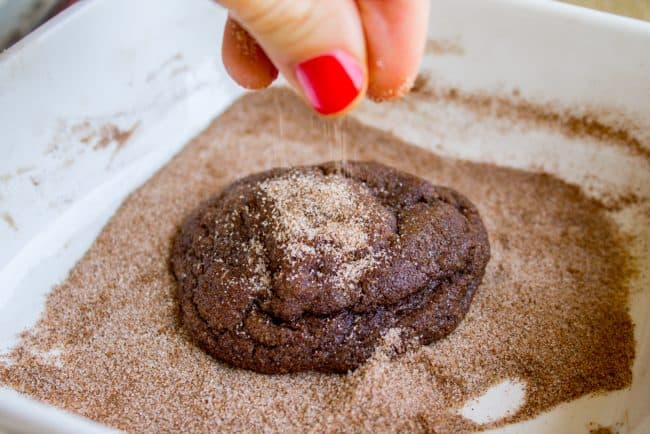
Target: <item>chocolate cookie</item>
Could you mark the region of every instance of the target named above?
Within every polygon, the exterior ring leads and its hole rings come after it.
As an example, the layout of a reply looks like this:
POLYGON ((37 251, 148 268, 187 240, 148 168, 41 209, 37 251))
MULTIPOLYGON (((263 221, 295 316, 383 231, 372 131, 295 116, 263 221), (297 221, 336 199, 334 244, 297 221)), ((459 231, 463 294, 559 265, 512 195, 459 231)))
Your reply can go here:
POLYGON ((332 162, 316 166, 276 169, 243 178, 200 206, 185 222, 173 246, 172 265, 178 284, 182 321, 198 344, 214 357, 238 367, 265 373, 284 373, 311 370, 341 373, 355 368, 369 357, 385 331, 398 327, 403 337, 426 345, 451 333, 463 318, 483 275, 490 254, 487 234, 476 208, 465 197, 450 189, 436 186, 416 177, 373 162, 332 162))

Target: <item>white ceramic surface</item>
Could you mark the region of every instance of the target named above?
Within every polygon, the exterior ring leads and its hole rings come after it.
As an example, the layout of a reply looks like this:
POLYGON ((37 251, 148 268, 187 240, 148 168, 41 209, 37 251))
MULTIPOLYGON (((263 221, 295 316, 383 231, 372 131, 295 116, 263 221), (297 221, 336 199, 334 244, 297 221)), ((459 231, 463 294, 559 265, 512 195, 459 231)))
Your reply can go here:
MULTIPOLYGON (((43 308, 45 296, 53 284, 62 280, 127 194, 143 182, 242 92, 226 76, 218 56, 224 13, 207 0, 92 0, 71 8, 0 56, 0 354, 17 342, 17 334, 35 322, 43 308), (123 143, 111 131, 134 131, 123 143)), ((620 109, 637 126, 639 137, 650 137, 650 24, 546 1, 490 0, 433 0, 430 38, 454 49, 428 55, 423 65, 437 82, 471 91, 503 92, 518 89, 524 98, 570 106, 601 106, 620 109)), ((418 145, 452 155, 520 167, 540 167, 595 193, 631 189, 650 197, 650 173, 647 162, 617 147, 591 151, 593 142, 567 140, 544 131, 506 133, 470 125, 462 113, 450 114, 438 105, 404 119, 397 118, 388 105, 365 104, 356 115, 365 122, 381 126, 418 145), (433 129, 417 136, 411 131, 427 129, 429 116, 449 116, 445 132, 433 129)), ((633 296, 631 313, 636 323, 637 354, 632 388, 596 397, 586 397, 558 407, 532 421, 504 427, 499 432, 586 432, 588 422, 617 427, 621 432, 650 433, 649 331, 650 303, 648 244, 650 234, 635 215, 621 216, 621 224, 636 235, 642 270, 633 296)), ((77 416, 45 407, 7 389, 0 389, 0 427, 30 431, 87 432, 104 429, 77 416)), ((526 387, 513 378, 458 411, 478 421, 496 420, 516 407, 526 387)))

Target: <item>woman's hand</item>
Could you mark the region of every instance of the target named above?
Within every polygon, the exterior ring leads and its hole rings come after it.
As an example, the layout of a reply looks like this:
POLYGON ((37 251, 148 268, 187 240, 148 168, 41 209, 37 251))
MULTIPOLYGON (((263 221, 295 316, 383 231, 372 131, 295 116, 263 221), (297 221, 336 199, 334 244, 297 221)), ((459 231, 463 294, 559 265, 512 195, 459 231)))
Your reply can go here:
POLYGON ((410 89, 417 74, 425 43, 429 11, 429 0, 218 0, 231 12, 225 29, 222 51, 223 62, 230 76, 245 88, 260 89, 270 86, 280 72, 316 111, 326 115, 343 113, 355 105, 366 94, 374 100, 382 101, 401 97, 410 89))

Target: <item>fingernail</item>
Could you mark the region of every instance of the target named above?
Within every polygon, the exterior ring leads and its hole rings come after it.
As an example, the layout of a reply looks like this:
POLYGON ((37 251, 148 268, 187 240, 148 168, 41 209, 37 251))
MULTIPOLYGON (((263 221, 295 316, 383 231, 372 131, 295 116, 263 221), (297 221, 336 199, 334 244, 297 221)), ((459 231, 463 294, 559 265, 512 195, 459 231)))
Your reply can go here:
POLYGON ((321 114, 331 114, 336 113, 344 109, 357 98, 363 86, 363 70, 357 61, 344 51, 336 50, 307 60, 297 65, 295 69, 296 76, 310 104, 321 114))

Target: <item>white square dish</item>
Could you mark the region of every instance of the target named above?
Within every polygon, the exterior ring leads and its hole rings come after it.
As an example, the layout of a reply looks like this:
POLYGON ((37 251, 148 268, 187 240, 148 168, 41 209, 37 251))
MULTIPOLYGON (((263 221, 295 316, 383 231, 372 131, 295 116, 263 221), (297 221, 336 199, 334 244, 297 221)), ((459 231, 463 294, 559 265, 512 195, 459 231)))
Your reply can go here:
MULTIPOLYGON (((52 286, 63 279, 126 196, 145 181, 203 127, 243 93, 225 74, 218 55, 225 13, 207 0, 140 0, 98 0, 79 3, 0 56, 0 322, 0 354, 15 344, 20 332, 35 323, 43 309, 45 296, 52 286)), ((650 198, 650 49, 650 24, 546 1, 480 0, 433 0, 429 44, 423 68, 434 82, 466 91, 498 94, 514 92, 527 100, 559 106, 614 111, 632 129, 638 147, 597 146, 588 139, 563 140, 545 131, 495 131, 473 128, 462 114, 445 119, 446 131, 432 128, 426 140, 411 135, 408 123, 393 116, 390 106, 366 104, 354 115, 367 124, 379 126, 420 146, 457 157, 550 172, 597 195, 632 191, 641 198, 650 198)), ((634 236, 640 271, 632 288, 631 315, 635 323, 636 355, 632 388, 603 395, 589 396, 562 405, 530 421, 499 428, 499 432, 582 432, 592 423, 638 433, 650 431, 650 391, 648 331, 650 318, 649 233, 647 207, 620 214, 620 225, 634 236)), ((10 389, 0 389, 0 427, 26 431, 79 432, 110 432, 108 428, 30 400, 10 389)), ((499 404, 517 399, 516 390, 506 385, 482 402, 474 403, 476 420, 500 411, 499 404)), ((429 122, 426 113, 405 121, 421 124, 429 122)))

